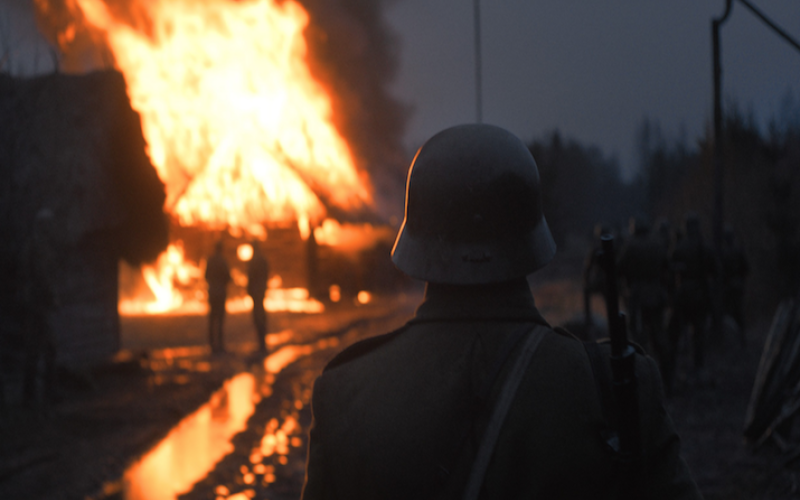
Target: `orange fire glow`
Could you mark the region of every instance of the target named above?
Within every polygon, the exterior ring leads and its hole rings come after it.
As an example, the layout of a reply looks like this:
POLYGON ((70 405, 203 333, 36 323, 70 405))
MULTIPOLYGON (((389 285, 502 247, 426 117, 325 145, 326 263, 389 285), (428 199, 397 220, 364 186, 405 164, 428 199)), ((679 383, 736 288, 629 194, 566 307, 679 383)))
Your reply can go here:
MULTIPOLYGON (((373 204, 367 175, 357 169, 349 147, 334 125, 331 100, 327 92, 313 77, 307 65, 307 47, 303 33, 309 21, 308 13, 294 0, 129 0, 128 6, 135 15, 121 16, 117 5, 103 0, 63 0, 73 20, 56 35, 63 48, 73 41, 77 30, 87 30, 111 51, 117 68, 124 74, 132 107, 140 114, 149 156, 167 190, 166 209, 180 226, 229 231, 232 235, 265 239, 267 225, 296 223, 304 240, 317 225, 321 239, 354 242, 348 229, 325 223, 328 206, 354 211, 373 204)), ((202 279, 202 265, 185 260, 182 246, 177 241, 152 265, 141 269, 154 298, 120 301, 121 314, 205 313, 204 292, 196 288, 187 296, 187 286, 202 279)), ((272 287, 266 299, 267 309, 317 311, 323 304, 310 300, 304 289, 277 290, 272 287)), ((249 297, 239 297, 228 302, 228 311, 250 310, 249 297)), ((35 0, 39 10, 47 15, 52 0, 35 0)))
POLYGON ((203 276, 203 270, 198 266, 184 259, 183 245, 181 240, 169 245, 166 252, 162 253, 154 265, 146 265, 142 267, 142 274, 147 284, 154 296, 154 300, 132 299, 124 299, 119 302, 119 312, 124 315, 158 314, 173 311, 201 314, 206 312, 205 295, 201 290, 196 289, 193 299, 187 300, 184 293, 180 291, 179 287, 196 288, 196 284, 203 276))
POLYGON ((296 1, 256 0, 245 1, 217 0, 134 0, 150 21, 145 30, 116 19, 101 0, 75 0, 81 18, 103 36, 127 82, 132 105, 141 115, 150 157, 167 189, 167 207, 182 225, 226 229, 262 237, 264 223, 297 222, 303 232, 323 219, 326 212, 323 201, 347 210, 357 209, 373 202, 365 177, 357 171, 350 149, 332 123, 332 106, 325 89, 313 79, 306 63, 307 47, 302 33, 308 22, 308 15, 296 1))

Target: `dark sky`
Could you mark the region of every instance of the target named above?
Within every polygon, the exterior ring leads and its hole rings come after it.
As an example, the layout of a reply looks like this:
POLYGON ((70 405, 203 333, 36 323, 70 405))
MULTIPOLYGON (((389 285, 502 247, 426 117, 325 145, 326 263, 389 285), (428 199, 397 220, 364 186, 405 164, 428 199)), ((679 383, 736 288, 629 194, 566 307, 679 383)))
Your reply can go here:
MULTIPOLYGON (((646 116, 659 120, 668 136, 678 137, 682 130, 691 141, 702 134, 712 112, 710 18, 722 14, 724 0, 569 0, 557 1, 514 0, 482 1, 484 121, 506 127, 528 141, 558 127, 563 133, 617 155, 628 170, 635 165, 633 136, 637 125, 646 116)), ((406 147, 412 153, 425 139, 444 127, 476 120, 473 25, 473 2, 469 0, 389 0, 386 14, 400 41, 401 66, 392 92, 414 109, 405 138, 406 147)), ((722 29, 724 94, 745 109, 752 109, 761 122, 780 112, 781 99, 791 90, 796 104, 800 106, 800 53, 777 36, 735 0, 732 16, 722 29)), ((32 16, 17 15, 28 9, 32 0, 0 0, 0 33, 3 43, 26 48, 14 58, 13 65, 33 65, 35 43, 31 43, 32 16)), ((750 0, 796 38, 800 40, 800 0, 750 0)), ((46 48, 41 47, 39 58, 40 71, 50 67, 46 48)))
MULTIPOLYGON (((602 147, 609 154, 616 154, 629 170, 635 162, 633 137, 637 125, 645 115, 659 120, 668 136, 678 137, 682 129, 691 141, 700 135, 710 120, 712 103, 710 22, 724 10, 724 0, 639 0, 481 1, 483 52, 484 121, 505 127, 527 140, 556 128, 580 140, 602 147)), ((428 136, 449 125, 476 120, 472 0, 397 0, 386 14, 400 36, 402 65, 394 92, 415 108, 406 137, 407 148, 416 149, 428 136)), ((735 99, 745 110, 752 108, 761 122, 778 112, 782 98, 791 90, 800 106, 800 52, 781 39, 735 0, 733 14, 722 30, 724 96, 735 99)), ((800 39, 800 0, 751 0, 796 39, 800 39)))

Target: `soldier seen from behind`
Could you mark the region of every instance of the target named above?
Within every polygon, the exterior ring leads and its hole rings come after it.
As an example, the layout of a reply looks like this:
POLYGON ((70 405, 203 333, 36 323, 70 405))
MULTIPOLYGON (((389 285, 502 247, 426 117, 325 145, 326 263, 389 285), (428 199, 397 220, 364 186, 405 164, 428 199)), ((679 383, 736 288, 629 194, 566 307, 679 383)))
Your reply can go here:
POLYGON ((20 266, 21 287, 20 291, 24 317, 24 349, 25 353, 23 383, 23 404, 29 407, 35 406, 41 398, 39 396, 41 390, 46 401, 54 402, 58 397, 56 365, 57 347, 52 325, 52 316, 59 304, 55 280, 56 260, 52 237, 54 216, 50 209, 44 207, 36 215, 32 235, 22 250, 20 266))
POLYGON ((735 240, 734 233, 732 227, 726 227, 724 232, 723 243, 720 256, 722 277, 723 295, 723 307, 724 313, 730 316, 737 323, 741 344, 745 345, 744 307, 743 302, 746 277, 749 272, 749 265, 743 249, 735 240))
POLYGON ((695 213, 688 213, 685 220, 685 234, 681 240, 677 242, 671 260, 672 270, 675 276, 676 292, 673 307, 673 316, 674 324, 670 331, 672 343, 676 345, 684 331, 691 326, 691 333, 695 374, 702 379, 706 377, 705 365, 706 324, 711 312, 711 286, 716 273, 716 260, 712 250, 705 245, 702 238, 699 218, 695 213))
POLYGON ((601 237, 607 235, 611 235, 611 229, 601 224, 596 224, 594 231, 594 238, 593 245, 586 257, 584 262, 583 279, 583 298, 586 338, 594 338, 593 332, 594 324, 592 317, 591 300, 593 295, 598 294, 603 295, 605 292, 605 285, 604 272, 600 263, 601 237))
POLYGON ((209 342, 212 353, 224 352, 224 331, 225 307, 228 284, 231 280, 229 265, 223 254, 223 241, 218 241, 215 245, 215 252, 208 258, 205 276, 208 286, 209 318, 209 342))
POLYGON ((618 272, 625 285, 630 328, 635 340, 656 356, 669 391, 671 378, 670 345, 663 328, 664 314, 668 301, 666 284, 669 276, 669 261, 667 252, 662 242, 651 234, 649 223, 642 217, 633 217, 630 224, 631 236, 622 249, 618 263, 618 272))
POLYGON ((635 354, 645 475, 624 478, 607 439, 609 424, 604 415, 603 380, 611 380, 608 345, 598 345, 597 374, 584 343, 562 329, 553 329, 537 310, 526 276, 545 266, 555 255, 555 245, 542 212, 542 194, 537 166, 527 147, 511 133, 491 125, 465 125, 446 129, 428 140, 417 153, 408 175, 405 218, 391 255, 396 266, 408 275, 427 282, 424 300, 412 320, 394 332, 357 342, 332 359, 314 385, 308 459, 302 499, 476 499, 540 498, 545 499, 612 498, 623 481, 640 481, 649 500, 702 498, 680 455, 678 436, 665 410, 658 368, 652 358, 635 354))
POLYGON ((267 288, 267 281, 269 273, 269 268, 268 261, 261 252, 259 242, 254 240, 251 244, 253 251, 253 255, 247 266, 247 274, 248 278, 247 287, 247 292, 253 301, 253 318, 257 339, 257 345, 260 353, 267 353, 266 337, 268 317, 264 305, 264 300, 267 288))

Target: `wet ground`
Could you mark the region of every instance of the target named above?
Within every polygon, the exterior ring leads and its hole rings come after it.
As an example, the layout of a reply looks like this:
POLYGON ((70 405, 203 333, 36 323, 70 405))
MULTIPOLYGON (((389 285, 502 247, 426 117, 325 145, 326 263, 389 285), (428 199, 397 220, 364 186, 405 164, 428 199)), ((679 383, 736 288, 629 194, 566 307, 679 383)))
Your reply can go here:
MULTIPOLYGON (((235 442, 252 430, 262 433, 273 418, 280 418, 281 428, 270 429, 271 435, 290 435, 287 443, 273 443, 273 458, 303 452, 304 441, 291 440, 307 431, 307 410, 295 402, 309 398, 305 392, 326 362, 345 346, 365 336, 375 335, 402 325, 413 312, 420 296, 394 296, 390 298, 376 297, 369 305, 337 304, 317 315, 271 314, 268 341, 272 352, 266 359, 253 354, 255 343, 250 314, 229 315, 226 328, 227 354, 212 356, 206 346, 206 319, 200 316, 123 318, 123 350, 117 361, 98 372, 82 374, 74 380, 63 380, 62 401, 27 410, 14 403, 0 414, 0 499, 167 499, 192 489, 192 485, 205 477, 217 461, 229 462, 228 454, 240 448, 230 445, 230 438, 244 432, 235 442), (289 432, 283 405, 290 409, 297 426, 289 432)), ((274 490, 282 489, 284 474, 281 470, 269 473, 276 477, 274 490)), ((213 495, 225 498, 236 493, 235 484, 230 484, 229 494, 213 495)))
MULTIPOLYGON (((350 342, 398 327, 412 314, 420 296, 378 298, 367 306, 344 305, 319 315, 272 315, 270 330, 271 355, 265 359, 250 355, 255 345, 248 315, 237 315, 229 319, 227 338, 231 354, 212 357, 204 346, 205 320, 201 317, 152 318, 126 319, 124 340, 127 350, 120 363, 93 377, 91 388, 71 389, 70 398, 54 407, 37 412, 16 409, 4 415, 0 431, 0 498, 95 499, 289 499, 298 499, 302 485, 307 431, 310 420, 309 402, 313 381, 326 362, 350 342)), ((747 328, 748 344, 743 349, 733 335, 711 341, 708 381, 698 381, 692 376, 687 341, 682 346, 679 382, 668 406, 683 442, 684 455, 706 499, 781 499, 798 497, 799 470, 786 465, 782 454, 770 443, 753 452, 741 438, 744 415, 770 318, 763 318, 747 328)), ((550 323, 580 329, 581 296, 578 282, 553 279, 534 287, 538 305, 550 323)), ((594 311, 602 316, 602 301, 593 301, 594 311)))

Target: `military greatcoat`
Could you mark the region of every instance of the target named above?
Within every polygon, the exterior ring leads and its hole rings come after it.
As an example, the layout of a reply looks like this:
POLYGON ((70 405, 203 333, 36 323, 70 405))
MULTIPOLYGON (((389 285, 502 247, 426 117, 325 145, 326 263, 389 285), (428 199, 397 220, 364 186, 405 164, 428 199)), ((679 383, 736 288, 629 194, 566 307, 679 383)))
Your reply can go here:
MULTIPOLYGON (((505 339, 521 328, 548 325, 537 310, 525 279, 499 285, 475 286, 428 285, 425 298, 412 321, 399 331, 355 344, 332 361, 315 383, 312 402, 313 418, 303 499, 434 499, 459 476, 458 457, 474 452, 488 418, 475 408, 475 395, 481 388, 505 339)), ((539 498, 590 499, 613 498, 618 468, 601 432, 605 424, 588 354, 579 340, 546 327, 505 421, 483 484, 481 499, 539 498)), ((649 499, 698 499, 700 495, 679 452, 679 441, 666 410, 656 364, 642 355, 637 359, 645 466, 645 484, 649 499)))

